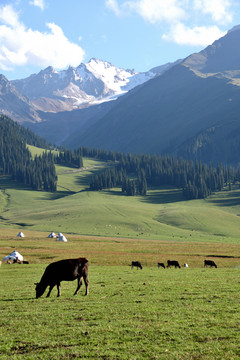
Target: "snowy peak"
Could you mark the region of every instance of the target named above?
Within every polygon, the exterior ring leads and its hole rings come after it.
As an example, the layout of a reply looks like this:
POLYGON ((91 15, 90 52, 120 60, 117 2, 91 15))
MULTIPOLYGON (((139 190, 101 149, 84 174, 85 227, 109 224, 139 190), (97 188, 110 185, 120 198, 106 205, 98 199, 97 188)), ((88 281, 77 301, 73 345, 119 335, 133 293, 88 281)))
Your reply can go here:
POLYGON ((25 79, 12 81, 13 85, 23 94, 31 99, 36 107, 40 110, 45 110, 47 98, 52 105, 52 111, 55 112, 75 109, 115 99, 119 96, 151 79, 158 74, 154 71, 149 71, 145 73, 138 73, 133 70, 127 70, 116 67, 109 62, 100 60, 92 57, 86 64, 82 63, 77 67, 69 66, 67 70, 57 71, 50 66, 36 74, 33 74, 25 79))

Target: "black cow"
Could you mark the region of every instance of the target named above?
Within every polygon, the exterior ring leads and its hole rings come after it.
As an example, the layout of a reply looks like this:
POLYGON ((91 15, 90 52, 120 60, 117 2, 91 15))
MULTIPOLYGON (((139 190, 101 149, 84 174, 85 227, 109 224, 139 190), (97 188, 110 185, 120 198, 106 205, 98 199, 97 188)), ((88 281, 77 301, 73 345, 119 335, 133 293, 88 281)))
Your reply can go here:
POLYGON ((132 261, 131 267, 133 270, 133 267, 137 267, 138 270, 138 268, 142 269, 142 266, 140 262, 138 261, 132 261))
POLYGON ((167 263, 167 268, 172 267, 170 266, 174 266, 176 268, 181 268, 181 267, 178 262, 178 261, 173 260, 172 262, 172 260, 168 260, 167 263))
POLYGON ((89 263, 87 258, 77 258, 75 259, 70 259, 62 260, 49 264, 46 269, 39 283, 36 283, 36 298, 41 297, 49 285, 49 290, 47 296, 48 298, 54 286, 57 286, 58 292, 58 298, 60 295, 60 281, 72 281, 76 279, 78 280, 77 288, 74 294, 75 295, 77 294, 82 284, 82 277, 85 283, 86 289, 85 295, 88 295, 88 267, 89 263))
POLYGON ((159 263, 158 261, 158 268, 162 267, 163 268, 165 269, 165 267, 164 263, 159 263))
POLYGON ((204 267, 207 267, 208 266, 217 268, 217 266, 215 262, 211 260, 204 260, 204 267))

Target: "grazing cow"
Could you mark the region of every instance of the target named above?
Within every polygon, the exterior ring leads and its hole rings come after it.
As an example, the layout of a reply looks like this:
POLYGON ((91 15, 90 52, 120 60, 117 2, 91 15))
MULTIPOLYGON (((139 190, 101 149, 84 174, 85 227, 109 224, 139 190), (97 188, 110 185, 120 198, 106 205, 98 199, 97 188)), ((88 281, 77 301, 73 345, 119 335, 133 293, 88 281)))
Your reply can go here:
POLYGON ((186 262, 184 265, 185 268, 188 268, 189 266, 186 262))
POLYGON ((207 267, 208 266, 217 268, 217 266, 215 262, 211 260, 204 260, 204 267, 207 267))
POLYGON ((165 269, 165 267, 164 263, 159 263, 158 261, 158 268, 162 267, 163 268, 165 269))
POLYGON ((177 268, 181 268, 178 262, 179 261, 172 260, 174 261, 168 260, 167 262, 167 266, 168 268, 172 266, 174 266, 175 268, 179 267, 177 268))
POLYGON ((138 270, 138 268, 142 269, 142 266, 140 262, 138 261, 132 261, 131 267, 133 270, 133 267, 137 267, 138 270))
POLYGON ((47 296, 48 298, 54 286, 57 286, 58 292, 58 298, 60 295, 60 281, 72 281, 76 279, 78 280, 77 288, 74 294, 75 295, 77 294, 82 284, 82 277, 85 283, 86 289, 85 295, 88 295, 88 259, 84 258, 78 258, 74 259, 70 259, 62 260, 49 264, 46 269, 39 283, 36 283, 36 298, 41 297, 49 285, 49 290, 47 296))

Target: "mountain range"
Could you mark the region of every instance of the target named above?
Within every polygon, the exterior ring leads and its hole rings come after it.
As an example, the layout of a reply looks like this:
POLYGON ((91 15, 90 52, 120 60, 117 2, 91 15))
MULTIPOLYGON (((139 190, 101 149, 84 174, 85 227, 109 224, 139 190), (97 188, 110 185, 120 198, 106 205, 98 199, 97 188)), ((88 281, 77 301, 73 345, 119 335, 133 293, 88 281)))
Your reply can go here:
POLYGON ((133 70, 120 69, 105 61, 92 59, 86 64, 81 64, 76 68, 70 67, 66 70, 56 72, 51 66, 22 80, 8 81, 2 74, 0 78, 0 111, 15 120, 30 128, 39 135, 54 143, 72 148, 86 146, 124 152, 159 154, 168 154, 215 163, 220 162, 237 165, 238 161, 240 125, 240 46, 240 25, 232 29, 224 36, 200 52, 191 55, 184 59, 155 68, 143 73, 137 73, 133 70))

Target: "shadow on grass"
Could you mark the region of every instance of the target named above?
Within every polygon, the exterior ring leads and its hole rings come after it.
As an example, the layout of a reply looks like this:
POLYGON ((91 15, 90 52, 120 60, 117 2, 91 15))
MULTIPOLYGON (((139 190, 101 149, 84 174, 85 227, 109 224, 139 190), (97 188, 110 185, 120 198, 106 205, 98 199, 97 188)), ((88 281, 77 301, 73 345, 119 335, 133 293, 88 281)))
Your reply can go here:
POLYGON ((164 188, 163 189, 149 190, 147 193, 147 195, 142 197, 141 201, 146 203, 157 204, 164 204, 180 202, 185 200, 182 194, 182 191, 178 189, 164 188))
MULTIPOLYGON (((163 204, 180 202, 185 200, 182 194, 182 190, 167 188, 163 188, 165 189, 151 189, 148 191, 146 196, 137 195, 139 196, 137 196, 140 200, 142 202, 154 204, 163 204)), ((125 193, 123 193, 121 189, 118 190, 117 191, 115 187, 114 190, 108 189, 104 189, 99 191, 103 191, 105 195, 114 196, 119 196, 127 198, 131 198, 131 196, 129 196, 125 193)))
POLYGON ((26 301, 33 300, 37 300, 36 297, 30 297, 28 298, 18 298, 4 299, 0 299, 0 302, 6 302, 21 301, 26 301))
POLYGON ((219 198, 216 199, 216 198, 209 199, 209 203, 219 206, 231 207, 240 205, 240 192, 238 191, 233 191, 229 192, 219 192, 219 198))
POLYGON ((56 200, 61 198, 67 196, 75 194, 75 192, 65 188, 63 191, 58 191, 54 193, 50 192, 47 192, 43 190, 35 190, 33 189, 29 186, 22 184, 19 183, 13 180, 12 180, 10 176, 1 176, 0 179, 0 190, 4 191, 9 190, 18 190, 23 191, 36 192, 42 195, 38 200, 56 200))
POLYGON ((76 185, 78 185, 87 188, 85 189, 89 189, 91 181, 92 181, 93 176, 94 176, 98 175, 104 171, 104 169, 102 168, 92 168, 94 169, 89 169, 85 171, 82 172, 81 175, 78 176, 76 180, 76 185))
POLYGON ((29 186, 22 184, 21 184, 14 180, 9 176, 1 176, 0 179, 0 189, 3 190, 9 189, 24 190, 31 190, 33 189, 29 186))

